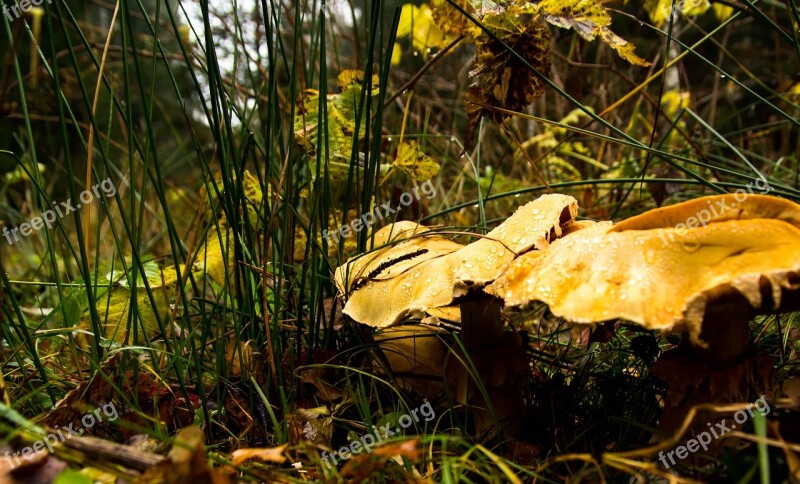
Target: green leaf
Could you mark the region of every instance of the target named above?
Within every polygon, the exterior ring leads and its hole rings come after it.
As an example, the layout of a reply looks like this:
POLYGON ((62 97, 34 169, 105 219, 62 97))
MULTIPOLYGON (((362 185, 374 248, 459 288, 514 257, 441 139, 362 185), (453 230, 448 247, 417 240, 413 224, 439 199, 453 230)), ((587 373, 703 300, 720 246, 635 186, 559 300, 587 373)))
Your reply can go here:
MULTIPOLYGON (((321 94, 317 90, 307 89, 304 93, 298 105, 294 123, 294 134, 296 142, 309 154, 315 154, 320 147, 319 133, 324 131, 327 135, 327 140, 332 157, 339 156, 349 160, 353 137, 359 125, 359 140, 365 135, 364 123, 366 119, 367 110, 362 108, 360 120, 356 119, 357 107, 361 100, 363 89, 363 75, 362 71, 346 70, 339 75, 340 93, 325 96, 324 101, 326 105, 327 117, 322 116, 319 110, 321 94)), ((375 97, 379 92, 376 80, 373 75, 372 91, 368 94, 375 97)), ((324 151, 322 158, 326 158, 324 151)))
POLYGON ((414 141, 405 141, 398 146, 397 157, 393 165, 415 180, 423 182, 430 179, 438 174, 440 167, 430 156, 426 155, 414 141))
POLYGON ((68 469, 61 473, 53 479, 53 484, 91 484, 95 482, 88 477, 75 470, 68 469))

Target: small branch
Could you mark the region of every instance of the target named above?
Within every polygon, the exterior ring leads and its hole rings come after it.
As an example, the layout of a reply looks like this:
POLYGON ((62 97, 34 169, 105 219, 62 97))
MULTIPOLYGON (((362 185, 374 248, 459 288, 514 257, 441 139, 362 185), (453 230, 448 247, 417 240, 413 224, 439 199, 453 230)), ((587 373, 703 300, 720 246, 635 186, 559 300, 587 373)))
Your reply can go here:
POLYGON ((413 88, 422 76, 440 59, 448 52, 451 50, 465 38, 465 35, 461 34, 441 50, 432 56, 420 70, 407 82, 387 99, 384 104, 384 108, 386 108, 401 95, 408 90, 413 88))
POLYGON ((166 459, 163 456, 142 451, 136 448, 126 445, 116 443, 93 437, 83 436, 85 437, 69 438, 62 443, 64 447, 77 451, 86 456, 92 459, 104 462, 110 462, 121 465, 128 469, 133 469, 137 471, 143 472, 166 459))

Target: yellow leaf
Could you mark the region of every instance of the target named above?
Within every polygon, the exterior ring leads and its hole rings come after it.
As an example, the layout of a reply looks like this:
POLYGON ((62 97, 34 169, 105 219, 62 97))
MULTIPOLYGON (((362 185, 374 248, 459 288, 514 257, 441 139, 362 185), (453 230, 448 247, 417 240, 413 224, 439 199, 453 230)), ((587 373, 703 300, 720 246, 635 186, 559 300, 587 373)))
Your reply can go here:
POLYGON ((407 4, 402 7, 400 19, 398 26, 397 37, 400 38, 411 35, 413 48, 427 56, 431 48, 442 47, 450 40, 434 21, 431 8, 426 4, 419 6, 411 4, 407 4))
POLYGON ((426 181, 438 174, 440 167, 433 159, 422 152, 416 142, 412 141, 405 141, 398 147, 396 159, 394 165, 415 180, 420 181, 426 181))
POLYGON ((662 95, 661 103, 665 113, 671 117, 677 116, 678 111, 682 108, 690 107, 690 93, 676 90, 669 90, 662 95))
POLYGON ((283 454, 288 444, 284 444, 280 446, 271 448, 248 448, 236 450, 231 454, 232 462, 233 466, 238 466, 249 460, 256 459, 267 462, 276 463, 280 464, 286 461, 286 458, 283 454))
POLYGON ((647 67, 651 65, 651 63, 639 57, 635 53, 635 45, 619 37, 606 27, 601 27, 599 30, 599 35, 604 42, 617 52, 618 55, 630 63, 638 66, 647 67))
POLYGON ((733 15, 734 11, 733 7, 728 6, 717 3, 713 4, 713 10, 718 20, 722 22, 726 20, 733 15))
POLYGON ((402 48, 399 43, 395 42, 393 46, 391 60, 391 65, 396 66, 400 64, 402 59, 402 48))
MULTIPOLYGON (((341 71, 337 77, 337 82, 339 87, 342 92, 346 91, 348 88, 354 84, 363 84, 365 74, 362 70, 346 69, 341 71)), ((377 74, 373 74, 371 84, 372 88, 379 86, 379 79, 377 74)))
MULTIPOLYGON (((362 107, 360 120, 356 120, 356 109, 362 98, 364 72, 355 70, 345 70, 337 77, 341 93, 326 95, 323 101, 326 105, 327 116, 323 116, 319 109, 321 92, 311 89, 306 89, 298 102, 294 123, 294 139, 308 154, 316 154, 318 147, 321 132, 332 157, 339 156, 349 160, 356 124, 363 125, 368 111, 362 107)), ((369 96, 378 95, 378 78, 373 74, 369 96)), ((359 136, 364 136, 366 130, 361 126, 359 136)), ((316 176, 316 170, 312 170, 312 175, 316 176)), ((327 158, 323 151, 323 159, 327 158)))
MULTIPOLYGON (((474 24, 458 10, 451 5, 447 0, 431 0, 430 4, 432 12, 432 17, 442 31, 449 35, 456 36, 462 34, 466 34, 475 28, 474 24)), ((458 5, 471 15, 475 15, 475 10, 469 0, 454 0, 458 5)))
POLYGON ((676 0, 673 8, 673 0, 645 0, 644 7, 654 25, 658 27, 662 26, 669 20, 674 8, 676 13, 686 16, 695 16, 703 14, 711 7, 711 3, 707 0, 676 0))
POLYGON ((409 3, 402 6, 400 17, 396 34, 397 38, 402 38, 408 36, 411 32, 414 18, 419 17, 419 6, 409 3))
POLYGON ((611 23, 611 18, 606 9, 595 0, 544 0, 538 4, 538 12, 544 15, 548 23, 567 29, 572 28, 583 38, 590 41, 598 37, 612 48, 624 59, 633 64, 648 67, 650 63, 639 57, 634 53, 635 49, 634 45, 613 33, 608 27, 611 23))

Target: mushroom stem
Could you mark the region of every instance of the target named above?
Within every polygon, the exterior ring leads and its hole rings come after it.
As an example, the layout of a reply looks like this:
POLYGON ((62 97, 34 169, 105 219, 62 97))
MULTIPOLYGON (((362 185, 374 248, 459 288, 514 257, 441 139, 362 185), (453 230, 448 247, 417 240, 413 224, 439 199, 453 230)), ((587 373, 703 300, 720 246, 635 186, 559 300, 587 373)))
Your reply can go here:
POLYGON ((477 350, 497 344, 503 337, 503 321, 501 315, 502 307, 499 300, 493 298, 481 297, 476 299, 468 298, 460 303, 462 333, 462 342, 467 350, 477 350))
POLYGON ((524 414, 524 402, 521 383, 529 371, 521 336, 517 332, 503 330, 502 307, 499 299, 471 294, 460 302, 463 346, 477 373, 480 382, 474 382, 467 368, 458 363, 449 365, 445 370, 451 387, 455 387, 456 401, 472 408, 477 433, 490 433, 493 427, 505 438, 518 438, 524 414), (484 394, 475 385, 482 384, 489 401, 484 398, 484 394))
MULTIPOLYGON (((749 326, 749 316, 754 312, 745 299, 730 292, 713 298, 713 302, 706 307, 698 342, 696 336, 685 332, 683 341, 678 347, 664 353, 652 367, 652 371, 669 385, 665 400, 665 406, 659 425, 659 432, 667 437, 680 425, 693 406, 706 403, 724 403, 750 399, 752 393, 769 387, 772 379, 771 364, 767 356, 756 353, 749 326)), ((698 422, 706 422, 715 417, 713 413, 709 414, 702 413, 698 415, 698 422)))
MULTIPOLYGON (((705 343, 705 347, 691 343, 688 343, 693 354, 713 368, 723 368, 731 366, 752 349, 753 345, 748 322, 751 307, 743 297, 728 296, 717 300, 707 306, 703 320, 700 338, 705 343)), ((684 337, 684 344, 692 339, 684 337)))

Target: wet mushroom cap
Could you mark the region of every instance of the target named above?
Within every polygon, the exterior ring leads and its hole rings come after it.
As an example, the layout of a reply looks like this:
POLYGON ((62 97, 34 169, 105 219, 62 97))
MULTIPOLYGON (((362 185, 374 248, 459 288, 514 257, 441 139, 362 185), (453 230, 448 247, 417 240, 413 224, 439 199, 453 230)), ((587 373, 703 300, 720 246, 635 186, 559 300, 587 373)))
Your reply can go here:
POLYGON ((648 211, 642 214, 627 219, 615 225, 612 231, 617 232, 632 230, 645 230, 663 228, 673 228, 684 225, 690 228, 731 220, 756 219, 768 219, 781 220, 800 228, 800 211, 798 204, 791 201, 771 196, 759 195, 748 195, 741 201, 736 193, 704 197, 648 211))
POLYGON ((770 311, 789 306, 784 296, 795 298, 800 287, 800 228, 789 222, 800 220, 800 206, 774 197, 764 197, 740 211, 737 217, 726 216, 694 229, 664 227, 670 223, 684 223, 687 216, 721 197, 696 200, 692 205, 679 204, 670 212, 670 207, 649 212, 618 225, 598 224, 575 232, 555 241, 546 251, 528 253, 516 259, 507 271, 485 290, 490 294, 503 298, 507 307, 523 308, 535 300, 546 303, 553 314, 576 323, 592 324, 615 319, 623 319, 637 323, 649 329, 686 329, 697 343, 708 300, 730 292, 745 298, 752 307, 770 311), (780 217, 775 220, 761 215, 780 217), (764 294, 768 294, 770 301, 765 301, 764 294))
POLYGON ((385 227, 376 233, 374 239, 376 249, 352 258, 336 269, 334 279, 340 294, 347 294, 370 280, 379 280, 393 277, 424 261, 451 253, 462 248, 463 246, 431 231, 428 227, 416 224, 414 228, 407 226, 398 228, 394 226, 411 222, 401 222, 385 227))
MULTIPOLYGON (((421 253, 411 250, 418 239, 414 238, 402 243, 410 246, 401 250, 403 258, 392 258, 393 254, 387 251, 369 263, 374 270, 351 292, 343 312, 356 321, 376 327, 387 327, 398 323, 405 317, 423 318, 427 310, 450 305, 454 298, 466 294, 470 286, 480 286, 492 281, 503 272, 510 262, 520 254, 533 248, 544 249, 553 238, 561 236, 562 228, 571 224, 577 213, 577 201, 572 197, 564 195, 546 195, 520 208, 502 224, 478 240, 453 252, 430 257, 428 252, 421 253)), ((337 279, 344 278, 341 266, 337 271, 337 279)))

